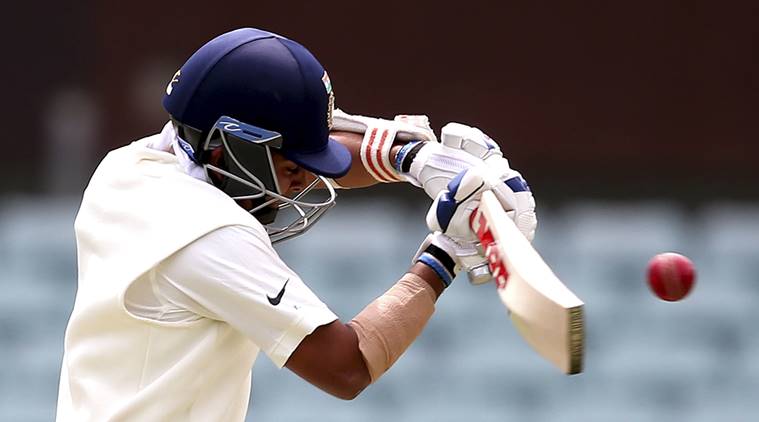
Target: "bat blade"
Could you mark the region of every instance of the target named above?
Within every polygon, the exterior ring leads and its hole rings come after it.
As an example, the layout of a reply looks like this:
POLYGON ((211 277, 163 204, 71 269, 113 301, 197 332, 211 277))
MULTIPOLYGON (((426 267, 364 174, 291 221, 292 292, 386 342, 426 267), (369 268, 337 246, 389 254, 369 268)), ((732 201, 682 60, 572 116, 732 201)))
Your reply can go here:
POLYGON ((561 282, 510 219, 492 192, 483 192, 479 208, 473 214, 471 224, 484 249, 501 299, 509 312, 513 324, 524 339, 534 350, 565 373, 574 374, 582 372, 584 353, 584 303, 561 282))

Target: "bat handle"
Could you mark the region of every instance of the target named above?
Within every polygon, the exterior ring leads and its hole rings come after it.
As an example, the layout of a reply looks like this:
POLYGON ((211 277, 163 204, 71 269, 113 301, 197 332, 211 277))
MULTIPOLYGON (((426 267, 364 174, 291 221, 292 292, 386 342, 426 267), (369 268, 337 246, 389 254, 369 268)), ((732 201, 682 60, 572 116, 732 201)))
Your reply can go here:
POLYGON ((492 275, 487 263, 483 263, 468 270, 467 274, 470 284, 477 285, 482 284, 488 282, 492 279, 492 275))

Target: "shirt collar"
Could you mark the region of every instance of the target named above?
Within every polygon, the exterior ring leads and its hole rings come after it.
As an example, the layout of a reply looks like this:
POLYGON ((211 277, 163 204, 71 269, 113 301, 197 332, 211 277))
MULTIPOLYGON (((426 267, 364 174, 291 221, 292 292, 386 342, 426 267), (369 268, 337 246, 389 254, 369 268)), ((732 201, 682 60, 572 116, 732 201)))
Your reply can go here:
POLYGON ((210 182, 203 166, 196 163, 190 158, 180 144, 181 140, 178 136, 171 121, 169 121, 164 126, 160 134, 151 142, 147 145, 150 148, 166 152, 171 152, 176 156, 180 166, 185 173, 195 178, 205 182, 210 182))

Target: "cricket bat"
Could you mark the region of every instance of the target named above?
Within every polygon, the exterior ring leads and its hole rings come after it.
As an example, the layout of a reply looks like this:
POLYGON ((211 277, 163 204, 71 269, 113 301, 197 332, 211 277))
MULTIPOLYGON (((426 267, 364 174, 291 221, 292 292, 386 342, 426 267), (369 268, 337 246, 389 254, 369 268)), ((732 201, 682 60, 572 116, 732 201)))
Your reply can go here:
POLYGON ((561 282, 507 215, 492 191, 484 191, 478 209, 473 212, 470 222, 473 230, 477 235, 485 252, 500 298, 505 305, 512 321, 518 332, 535 351, 567 374, 577 374, 583 371, 584 341, 584 329, 583 302, 561 282))

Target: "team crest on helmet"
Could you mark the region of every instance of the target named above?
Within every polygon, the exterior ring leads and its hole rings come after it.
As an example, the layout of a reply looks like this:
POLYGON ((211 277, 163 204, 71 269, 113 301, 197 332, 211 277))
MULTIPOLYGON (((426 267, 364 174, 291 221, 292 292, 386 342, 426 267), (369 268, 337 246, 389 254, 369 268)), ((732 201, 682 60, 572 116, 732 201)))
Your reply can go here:
POLYGON ((333 124, 334 99, 334 94, 333 94, 331 82, 328 75, 326 71, 325 71, 322 77, 322 81, 328 94, 327 119, 328 128, 332 130, 333 124))

